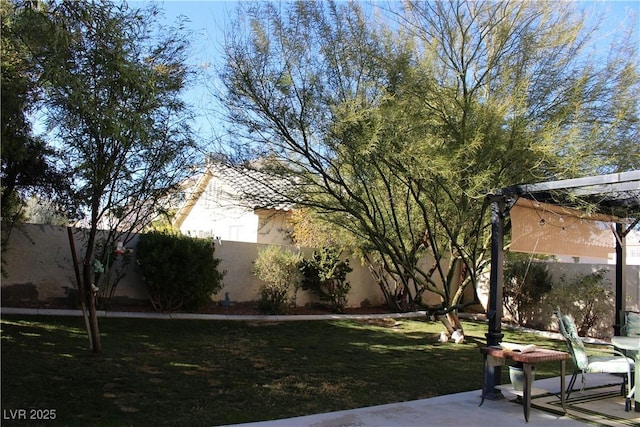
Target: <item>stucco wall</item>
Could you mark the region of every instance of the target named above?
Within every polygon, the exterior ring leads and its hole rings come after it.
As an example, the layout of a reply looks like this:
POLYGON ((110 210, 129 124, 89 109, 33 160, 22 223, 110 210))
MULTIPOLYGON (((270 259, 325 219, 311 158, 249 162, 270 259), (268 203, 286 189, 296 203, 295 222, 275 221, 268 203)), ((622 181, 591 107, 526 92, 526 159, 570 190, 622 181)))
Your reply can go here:
MULTIPOLYGON (((563 274, 568 277, 578 274, 585 275, 592 273, 600 269, 604 269, 607 271, 604 282, 615 292, 615 265, 607 264, 589 264, 567 263, 549 263, 549 270, 554 279, 559 279, 563 274)), ((633 311, 640 311, 640 265, 628 265, 626 268, 626 309, 633 311)))
MULTIPOLYGON (((4 302, 10 299, 27 301, 46 301, 50 299, 67 298, 69 290, 76 290, 75 277, 68 236, 66 228, 47 225, 24 224, 12 232, 7 249, 3 256, 4 268, 7 276, 2 279, 2 298, 4 302)), ((251 272, 253 262, 263 244, 226 241, 222 240, 222 244, 215 244, 215 257, 222 259, 219 268, 227 272, 223 280, 224 289, 212 298, 220 301, 228 291, 232 301, 241 302, 255 301, 259 299, 259 288, 261 283, 251 272)), ((382 294, 369 273, 358 261, 352 260, 350 264, 354 270, 346 278, 353 285, 347 302, 349 306, 358 307, 366 300, 373 305, 384 304, 382 294)), ((146 289, 135 266, 135 249, 129 267, 125 270, 126 276, 117 286, 115 296, 145 301, 147 297, 146 289)), ((303 305, 314 299, 307 291, 299 291, 296 304, 303 305)), ((75 230, 78 257, 82 252, 82 230, 75 230)), ((136 238, 126 246, 134 248, 137 242, 136 238)), ((291 250, 298 251, 296 247, 290 247, 291 250)), ((304 250, 308 255, 312 250, 304 250)))
MULTIPOLYGON (((67 228, 48 225, 24 224, 13 229, 6 250, 3 254, 3 268, 6 275, 2 280, 2 300, 16 299, 44 301, 69 297, 69 292, 74 292, 77 288, 67 228)), ((142 300, 148 297, 146 287, 141 283, 139 274, 135 268, 135 253, 129 268, 125 269, 126 276, 117 286, 116 296, 142 300)), ((84 253, 83 242, 84 229, 74 229, 74 239, 78 261, 82 263, 81 255, 84 253)), ((137 245, 137 236, 126 246, 131 247, 137 245)), ((121 260, 115 262, 115 268, 123 268, 123 264, 121 260)))
MULTIPOLYGON (((216 247, 216 257, 221 258, 220 269, 226 271, 224 282, 225 286, 219 295, 223 296, 227 291, 232 301, 254 301, 259 299, 259 289, 262 282, 251 273, 253 262, 256 258, 260 249, 268 246, 264 244, 256 244, 240 242, 224 242, 216 247)), ((382 295, 377 285, 373 280, 368 270, 357 261, 350 259, 350 266, 354 269, 347 277, 347 281, 352 285, 347 304, 353 307, 358 307, 364 304, 380 305, 384 303, 382 295)), ((312 295, 305 291, 298 291, 296 305, 302 306, 317 299, 312 295)), ((310 256, 312 250, 307 248, 301 250, 305 256, 310 256)), ((286 247, 294 252, 299 250, 294 247, 286 247)))
POLYGON ((39 300, 62 297, 66 296, 66 289, 74 286, 74 275, 66 228, 44 225, 26 225, 12 230, 8 246, 3 254, 3 269, 8 276, 2 278, 3 297, 5 297, 5 289, 10 286, 16 288, 34 286, 39 300), (60 243, 67 242, 65 247, 60 243))
MULTIPOLYGON (((67 298, 69 290, 76 289, 72 260, 66 227, 26 224, 12 231, 7 251, 2 255, 6 277, 2 277, 2 300, 11 298, 27 301, 46 301, 53 298, 67 298)), ((223 241, 216 245, 215 256, 221 259, 220 269, 225 270, 224 289, 212 298, 220 301, 228 291, 232 301, 240 302, 255 301, 259 299, 259 288, 261 283, 251 272, 253 262, 263 244, 223 241)), ((381 292, 366 267, 357 260, 349 260, 353 271, 346 277, 352 286, 348 300, 348 306, 358 307, 366 302, 373 305, 384 304, 381 292)), ((126 276, 119 284, 115 295, 136 300, 147 300, 146 289, 135 266, 135 250, 126 276)), ((613 285, 615 278, 614 266, 605 264, 593 265, 562 263, 554 263, 549 266, 555 278, 562 274, 570 276, 577 273, 587 273, 599 268, 608 268, 607 282, 613 285)), ((640 311, 640 266, 627 266, 627 309, 640 311)), ((315 299, 307 291, 299 291, 296 304, 303 305, 315 299)), ((486 307, 488 283, 482 283, 477 290, 482 303, 486 307)), ((82 253, 82 230, 75 230, 78 255, 82 253)), ((438 303, 435 294, 429 294, 428 303, 438 303)), ((128 246, 135 247, 138 239, 134 239, 128 246)), ((304 253, 309 255, 312 251, 305 248, 304 253)), ((294 251, 299 249, 290 247, 294 251)))
POLYGON ((257 236, 257 243, 283 245, 287 245, 291 244, 290 232, 292 231, 292 227, 289 221, 290 216, 290 212, 282 210, 266 209, 256 209, 255 212, 259 219, 256 232, 257 236))
MULTIPOLYGON (((603 283, 615 292, 615 265, 607 264, 591 264, 556 262, 547 263, 553 283, 558 283, 563 275, 568 279, 577 275, 586 275, 605 268, 606 272, 603 283)), ((626 270, 626 311, 640 311, 640 265, 627 265, 626 270)), ((613 309, 611 313, 598 313, 601 317, 600 321, 594 328, 592 335, 605 338, 613 335, 614 316, 613 309)), ((546 317, 535 319, 537 323, 551 329, 557 330, 557 321, 551 312, 554 308, 552 301, 547 301, 542 307, 541 313, 546 317)), ((484 307, 487 307, 489 292, 489 274, 483 276, 478 286, 478 295, 484 307)), ((508 313, 504 310, 503 314, 508 320, 508 313)))
MULTIPOLYGON (((554 280, 558 280, 563 275, 570 278, 576 275, 587 275, 601 269, 606 269, 604 284, 612 290, 615 296, 615 265, 607 264, 590 264, 592 265, 573 263, 550 263, 549 270, 552 275, 554 280)), ((626 266, 626 311, 640 311, 639 297, 640 287, 640 266, 636 265, 626 266)), ((612 300, 611 305, 611 312, 600 312, 596 314, 600 317, 597 322, 590 331, 590 335, 602 338, 610 338, 614 334, 615 315, 614 303, 612 300)), ((557 322, 553 318, 551 323, 555 326, 557 322)))

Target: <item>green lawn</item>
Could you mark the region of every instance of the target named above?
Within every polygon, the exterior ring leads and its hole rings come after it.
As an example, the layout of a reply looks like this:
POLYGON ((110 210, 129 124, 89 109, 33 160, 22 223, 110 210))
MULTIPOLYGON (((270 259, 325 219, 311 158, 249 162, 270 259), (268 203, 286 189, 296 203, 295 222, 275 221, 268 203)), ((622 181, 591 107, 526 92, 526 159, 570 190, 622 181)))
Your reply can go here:
MULTIPOLYGON (((349 321, 304 321, 273 323, 183 320, 100 319, 104 352, 97 356, 87 350, 87 339, 81 318, 12 316, 2 317, 2 408, 5 419, 8 410, 24 409, 55 410, 56 423, 43 422, 39 425, 100 426, 206 426, 283 418, 429 397, 481 388, 482 358, 477 348, 485 342, 486 324, 465 322, 466 344, 437 343, 435 336, 443 329, 440 323, 423 320, 406 320, 379 322, 349 321)), ((550 348, 565 349, 564 343, 526 334, 506 332, 505 341, 532 342, 550 348)), ((537 378, 559 375, 559 365, 545 364, 538 366, 537 378)), ((24 423, 3 420, 3 425, 28 425, 24 423)))

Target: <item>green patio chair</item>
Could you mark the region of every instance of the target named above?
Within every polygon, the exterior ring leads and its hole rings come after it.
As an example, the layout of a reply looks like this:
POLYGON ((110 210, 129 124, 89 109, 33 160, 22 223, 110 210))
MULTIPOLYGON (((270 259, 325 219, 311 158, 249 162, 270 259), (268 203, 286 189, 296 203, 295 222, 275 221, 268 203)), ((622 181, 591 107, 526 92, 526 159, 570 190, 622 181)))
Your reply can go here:
MULTIPOLYGON (((640 313, 632 311, 625 311, 622 316, 623 320, 623 324, 620 331, 622 336, 636 337, 640 337, 640 313)), ((631 350, 621 349, 615 348, 619 351, 626 356, 631 358, 635 360, 637 351, 631 350)))
MULTIPOLYGON (((632 311, 625 311, 623 315, 624 323, 621 329, 621 334, 625 336, 631 336, 636 337, 640 336, 640 313, 632 311)), ((625 351, 623 353, 633 358, 633 351, 625 351)))
POLYGON ((579 372, 582 376, 582 389, 586 383, 585 374, 594 373, 607 373, 623 376, 623 381, 621 385, 621 395, 626 396, 626 386, 630 391, 632 374, 634 367, 634 360, 628 357, 616 350, 611 345, 610 347, 614 354, 605 356, 588 356, 582 338, 578 335, 576 326, 573 319, 568 315, 562 315, 559 309, 553 314, 557 315, 560 332, 564 338, 575 365, 574 371, 568 385, 566 392, 567 400, 572 392, 579 372))

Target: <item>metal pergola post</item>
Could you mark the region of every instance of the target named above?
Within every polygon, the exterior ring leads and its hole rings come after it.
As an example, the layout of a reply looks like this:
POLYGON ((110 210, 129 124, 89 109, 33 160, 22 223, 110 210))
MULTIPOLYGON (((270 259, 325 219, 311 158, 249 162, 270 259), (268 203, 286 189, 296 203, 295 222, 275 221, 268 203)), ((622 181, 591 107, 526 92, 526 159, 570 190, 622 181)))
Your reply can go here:
POLYGON ((626 260, 627 252, 626 237, 629 232, 640 223, 640 218, 637 218, 627 226, 618 222, 615 229, 616 245, 616 264, 615 273, 616 285, 615 308, 614 331, 615 336, 623 335, 622 328, 626 319, 624 319, 626 308, 626 295, 627 287, 626 260))
MULTIPOLYGON (((503 251, 504 241, 504 224, 505 200, 503 196, 499 195, 490 195, 491 223, 491 257, 490 288, 487 315, 489 324, 486 336, 488 346, 494 346, 499 344, 504 336, 501 330, 501 324, 503 305, 503 263, 504 255, 503 251)), ((497 399, 503 397, 500 391, 496 386, 501 384, 501 366, 488 366, 485 371, 485 376, 484 380, 485 388, 485 392, 484 397, 490 399, 497 399)))
POLYGON ((621 335, 621 329, 624 322, 624 312, 626 308, 626 232, 623 228, 623 225, 618 223, 616 226, 616 246, 615 251, 616 255, 615 278, 615 304, 614 335, 617 336, 621 335))

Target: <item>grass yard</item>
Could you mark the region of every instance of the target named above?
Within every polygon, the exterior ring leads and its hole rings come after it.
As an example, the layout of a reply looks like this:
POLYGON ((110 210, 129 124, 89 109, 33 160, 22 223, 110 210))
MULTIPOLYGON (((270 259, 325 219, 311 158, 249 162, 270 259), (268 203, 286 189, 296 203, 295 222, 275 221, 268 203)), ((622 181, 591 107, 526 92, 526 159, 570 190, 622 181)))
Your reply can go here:
MULTIPOLYGON (((466 344, 438 343, 435 338, 442 329, 441 323, 424 320, 328 321, 301 321, 274 323, 192 320, 106 319, 100 321, 104 352, 97 356, 87 350, 87 339, 81 317, 11 316, 1 318, 2 394, 3 425, 134 426, 204 426, 240 423, 305 415, 430 397, 481 388, 482 358, 477 348, 485 343, 486 324, 465 322, 466 344), (17 409, 55 411, 56 422, 7 422, 7 411, 17 409)), ((506 332, 505 341, 532 342, 548 348, 565 349, 565 343, 523 333, 506 332)), ((559 375, 559 364, 538 365, 537 378, 559 375)))

